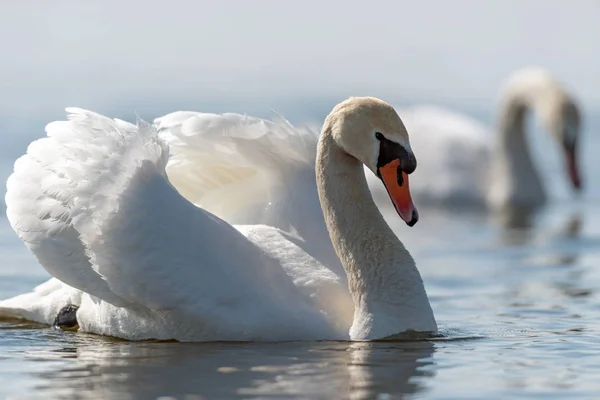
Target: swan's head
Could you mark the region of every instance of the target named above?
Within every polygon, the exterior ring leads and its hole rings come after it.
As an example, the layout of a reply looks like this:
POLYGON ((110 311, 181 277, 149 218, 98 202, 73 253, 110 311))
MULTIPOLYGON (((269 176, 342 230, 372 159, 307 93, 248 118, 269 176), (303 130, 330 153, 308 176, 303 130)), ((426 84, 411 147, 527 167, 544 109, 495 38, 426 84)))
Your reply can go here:
POLYGON ((576 105, 567 95, 560 96, 558 100, 549 104, 542 116, 542 121, 548 131, 559 144, 562 150, 568 175, 572 185, 576 190, 580 190, 582 185, 578 166, 577 153, 580 131, 580 117, 578 109, 576 105))
POLYGON ((408 175, 416 169, 417 163, 411 148, 407 131, 402 121, 392 106, 381 100, 370 97, 351 97, 335 107, 327 118, 323 129, 329 129, 334 139, 343 150, 360 161, 381 179, 398 214, 409 226, 413 226, 418 220, 418 213, 410 196, 408 175))
POLYGON ((532 107, 538 115, 540 122, 559 144, 563 152, 567 171, 573 187, 578 191, 581 187, 581 180, 579 172, 577 157, 577 147, 580 131, 580 116, 576 102, 560 82, 546 69, 539 67, 528 67, 517 71, 508 78, 504 88, 504 97, 510 102, 532 107))

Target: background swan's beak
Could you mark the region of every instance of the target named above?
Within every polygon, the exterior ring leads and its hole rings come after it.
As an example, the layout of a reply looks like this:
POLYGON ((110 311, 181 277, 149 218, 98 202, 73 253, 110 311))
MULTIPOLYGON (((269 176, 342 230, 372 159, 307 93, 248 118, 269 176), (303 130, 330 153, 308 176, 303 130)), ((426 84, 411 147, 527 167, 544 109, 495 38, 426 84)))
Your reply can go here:
POLYGON ((577 190, 581 190, 582 185, 579 171, 576 153, 575 146, 564 146, 564 155, 567 169, 569 177, 573 186, 577 190))
POLYGON ((396 159, 379 168, 379 174, 395 208, 401 218, 410 226, 415 225, 418 220, 418 213, 413 203, 410 193, 408 175, 400 167, 400 159, 396 159))

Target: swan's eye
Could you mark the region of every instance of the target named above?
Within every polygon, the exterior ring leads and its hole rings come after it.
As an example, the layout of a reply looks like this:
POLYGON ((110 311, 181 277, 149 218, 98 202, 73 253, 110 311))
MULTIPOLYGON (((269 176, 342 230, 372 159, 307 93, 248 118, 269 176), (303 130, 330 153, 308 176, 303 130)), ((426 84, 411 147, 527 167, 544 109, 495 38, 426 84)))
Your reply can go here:
MULTIPOLYGON (((413 153, 406 150, 403 146, 396 142, 389 140, 380 133, 378 131, 375 135, 380 142, 378 158, 377 163, 377 167, 380 168, 390 163, 395 160, 399 160, 400 161, 398 169, 398 177, 402 180, 401 173, 404 172, 410 174, 415 170, 417 165, 415 157, 413 153)), ((400 180, 398 181, 399 185, 401 186, 400 180)))

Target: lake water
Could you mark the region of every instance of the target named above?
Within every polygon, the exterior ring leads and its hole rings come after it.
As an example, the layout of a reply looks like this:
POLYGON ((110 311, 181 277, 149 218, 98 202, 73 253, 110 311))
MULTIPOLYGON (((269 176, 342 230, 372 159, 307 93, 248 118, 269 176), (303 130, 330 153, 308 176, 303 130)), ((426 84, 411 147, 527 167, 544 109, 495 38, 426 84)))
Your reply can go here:
MULTIPOLYGON (((35 398, 170 399, 281 398, 330 399, 465 399, 554 398, 596 399, 600 390, 600 195, 600 137, 600 118, 587 118, 584 152, 585 195, 577 200, 568 194, 555 148, 541 135, 535 135, 536 155, 555 201, 526 226, 504 229, 485 216, 456 211, 447 213, 421 209, 421 221, 412 229, 399 224, 394 229, 414 255, 423 276, 444 339, 421 342, 391 342, 369 343, 326 342, 254 344, 228 343, 190 344, 145 342, 133 343, 95 336, 50 330, 46 327, 12 321, 0 321, 0 398, 23 399, 35 398)), ((5 218, 0 216, 0 299, 27 291, 48 277, 12 232, 5 218)))

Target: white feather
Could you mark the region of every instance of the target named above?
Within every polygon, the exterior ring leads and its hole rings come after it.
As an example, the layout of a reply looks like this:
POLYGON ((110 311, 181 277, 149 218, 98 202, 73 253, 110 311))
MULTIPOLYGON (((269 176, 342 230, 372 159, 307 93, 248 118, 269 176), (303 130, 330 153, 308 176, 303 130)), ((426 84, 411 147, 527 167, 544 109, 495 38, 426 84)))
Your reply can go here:
MULTIPOLYGON (((327 286, 337 291, 340 282, 336 275, 321 266, 303 251, 293 251, 298 246, 289 240, 278 240, 281 254, 264 252, 272 247, 259 248, 228 223, 189 202, 176 191, 167 178, 165 168, 168 161, 168 149, 153 127, 143 123, 137 126, 79 109, 68 109, 69 120, 47 125, 48 137, 34 142, 15 166, 15 172, 9 179, 6 199, 9 222, 48 272, 68 285, 56 291, 72 290, 67 286, 83 290, 78 318, 80 326, 87 331, 134 339, 227 340, 320 339, 347 336, 347 326, 340 328, 337 310, 317 307, 327 286)), ((273 227, 241 228, 251 237, 278 236, 273 227)), ((6 314, 16 307, 14 298, 0 302, 0 311, 6 314)))
POLYGON ((169 179, 180 193, 192 202, 233 224, 266 224, 294 234, 304 240, 303 249, 340 276, 345 278, 345 272, 333 248, 325 226, 316 188, 315 162, 318 133, 310 129, 295 127, 282 117, 268 120, 237 114, 215 114, 192 112, 176 112, 154 120, 161 136, 170 144, 171 156, 167 168, 169 179))
POLYGON ((230 221, 240 215, 245 216, 249 207, 257 205, 263 208, 273 187, 282 183, 278 178, 283 174, 306 169, 313 170, 316 151, 316 140, 317 134, 307 129, 303 130, 297 129, 283 118, 273 121, 237 114, 214 114, 179 111, 156 119, 155 124, 161 135, 170 144, 172 155, 167 170, 170 179, 180 192, 192 202, 230 221))

